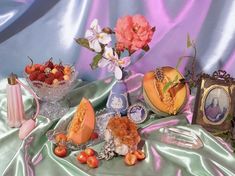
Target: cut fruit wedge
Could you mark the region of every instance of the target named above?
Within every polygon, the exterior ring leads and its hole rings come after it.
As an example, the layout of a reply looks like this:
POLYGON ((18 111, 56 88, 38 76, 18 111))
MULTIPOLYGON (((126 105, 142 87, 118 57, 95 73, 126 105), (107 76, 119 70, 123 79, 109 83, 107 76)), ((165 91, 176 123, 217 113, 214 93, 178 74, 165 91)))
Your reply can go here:
POLYGON ((78 106, 73 118, 71 122, 70 123, 67 134, 67 139, 72 141, 75 144, 81 144, 85 143, 90 139, 95 127, 95 113, 92 105, 88 99, 83 98, 78 106))

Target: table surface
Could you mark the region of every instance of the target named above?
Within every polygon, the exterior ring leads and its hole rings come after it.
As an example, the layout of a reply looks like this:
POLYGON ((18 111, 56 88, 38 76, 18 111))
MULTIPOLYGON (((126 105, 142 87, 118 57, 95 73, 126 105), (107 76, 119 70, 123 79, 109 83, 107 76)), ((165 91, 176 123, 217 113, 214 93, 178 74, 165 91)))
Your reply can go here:
MULTIPOLYGON (((184 114, 162 118, 152 118, 141 125, 140 133, 143 141, 143 149, 146 154, 146 160, 137 163, 135 166, 126 166, 123 161, 123 157, 119 156, 109 161, 102 160, 97 169, 90 169, 85 165, 79 164, 76 160, 76 154, 80 151, 74 151, 64 158, 60 158, 54 155, 53 150, 54 146, 47 138, 45 134, 48 130, 56 128, 72 117, 75 111, 75 107, 84 95, 90 99, 96 109, 107 97, 108 87, 104 82, 100 81, 93 82, 82 86, 80 84, 73 89, 67 97, 69 98, 71 107, 68 113, 59 119, 51 120, 43 116, 39 116, 37 120, 37 127, 25 140, 21 141, 18 137, 18 129, 8 127, 6 122, 7 118, 6 93, 6 80, 0 81, 0 102, 1 106, 0 117, 0 148, 1 158, 0 172, 3 175, 56 175, 118 175, 122 176, 139 175, 192 175, 235 175, 235 155, 223 141, 218 140, 198 125, 189 125, 184 114), (161 137, 162 133, 157 129, 167 126, 175 126, 190 131, 199 136, 204 146, 199 149, 190 149, 162 142, 161 137)), ((32 98, 28 92, 22 89, 24 103, 27 114, 30 114, 34 109, 32 98)), ((102 147, 103 143, 92 146, 97 152, 102 147)))

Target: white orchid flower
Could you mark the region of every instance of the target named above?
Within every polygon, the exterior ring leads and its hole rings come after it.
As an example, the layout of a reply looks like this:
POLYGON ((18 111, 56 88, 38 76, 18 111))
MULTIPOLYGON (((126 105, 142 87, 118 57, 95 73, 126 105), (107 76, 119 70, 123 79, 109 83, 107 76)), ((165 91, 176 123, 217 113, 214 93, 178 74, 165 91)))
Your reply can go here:
POLYGON ((114 72, 116 79, 120 80, 122 77, 122 72, 121 67, 123 68, 127 67, 130 63, 130 57, 126 57, 119 59, 117 53, 110 47, 108 47, 106 46, 104 51, 103 58, 99 61, 98 66, 102 68, 107 66, 109 72, 114 72))
POLYGON ((90 27, 91 28, 87 30, 85 34, 85 38, 87 39, 89 43, 89 47, 93 49, 97 52, 101 52, 102 49, 100 43, 103 44, 108 44, 111 40, 111 36, 108 34, 104 32, 103 33, 99 25, 98 24, 98 20, 96 19, 94 19, 91 24, 90 27))

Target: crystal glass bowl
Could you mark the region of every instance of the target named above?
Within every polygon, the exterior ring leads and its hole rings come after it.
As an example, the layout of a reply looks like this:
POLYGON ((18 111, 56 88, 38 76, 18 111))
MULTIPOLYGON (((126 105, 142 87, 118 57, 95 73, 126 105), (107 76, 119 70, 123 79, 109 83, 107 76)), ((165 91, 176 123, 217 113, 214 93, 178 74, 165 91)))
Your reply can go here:
POLYGON ((65 96, 67 95, 72 88, 74 84, 75 80, 77 76, 77 71, 76 73, 74 67, 73 70, 70 76, 70 80, 65 80, 59 81, 55 84, 50 85, 44 82, 39 81, 35 80, 36 81, 31 81, 28 74, 24 73, 26 80, 30 86, 37 95, 39 97, 40 103, 40 112, 39 114, 47 117, 50 119, 61 118, 69 109, 68 101, 67 101, 65 96))

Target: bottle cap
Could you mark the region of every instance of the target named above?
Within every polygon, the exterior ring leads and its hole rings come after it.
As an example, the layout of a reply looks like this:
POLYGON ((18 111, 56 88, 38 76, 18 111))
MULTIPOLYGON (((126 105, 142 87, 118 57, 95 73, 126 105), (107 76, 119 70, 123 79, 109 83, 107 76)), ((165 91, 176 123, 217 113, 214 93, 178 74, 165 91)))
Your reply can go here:
POLYGON ((8 84, 12 85, 16 85, 17 83, 16 79, 18 78, 16 74, 11 73, 8 78, 8 84))

